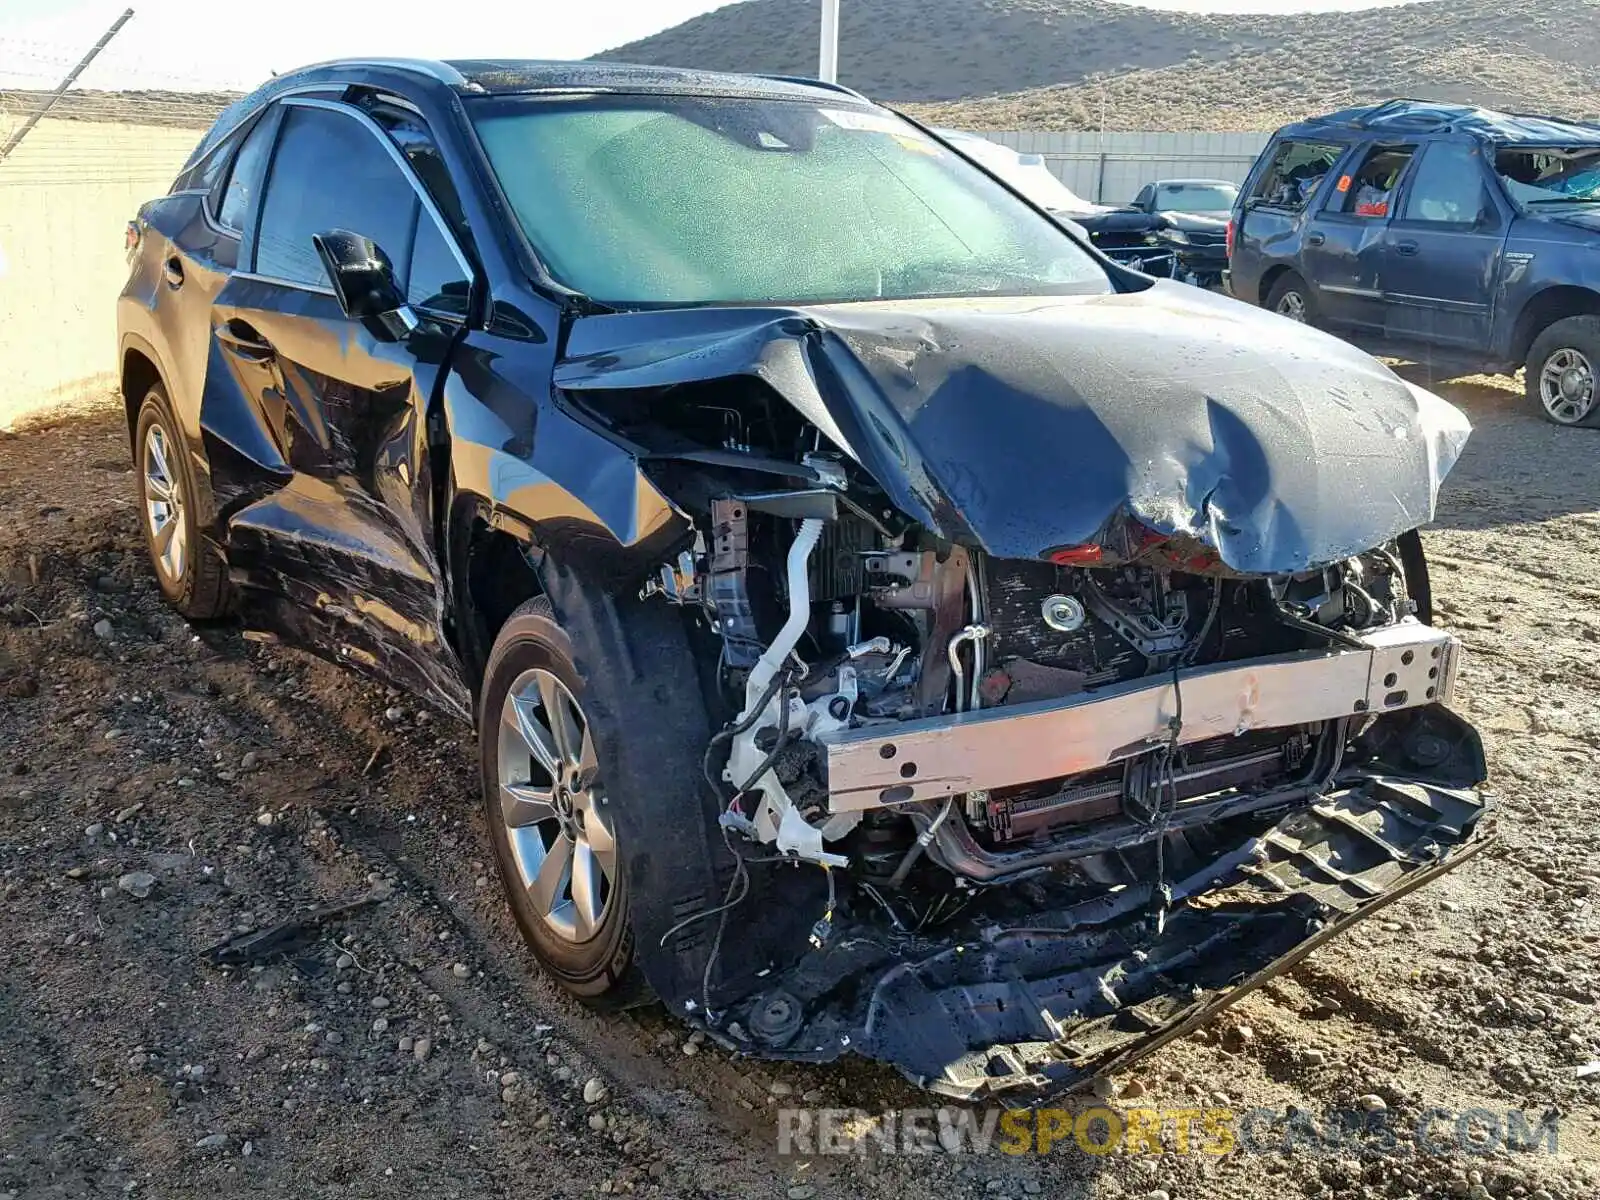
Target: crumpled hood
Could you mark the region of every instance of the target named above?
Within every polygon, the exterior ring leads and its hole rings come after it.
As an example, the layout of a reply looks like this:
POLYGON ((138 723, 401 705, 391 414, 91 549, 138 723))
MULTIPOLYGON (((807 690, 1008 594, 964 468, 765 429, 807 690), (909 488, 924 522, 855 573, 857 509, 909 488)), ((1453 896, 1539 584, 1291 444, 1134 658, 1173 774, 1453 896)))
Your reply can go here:
POLYGON ((1058 215, 1071 219, 1094 234, 1109 233, 1123 234, 1156 231, 1165 226, 1164 220, 1136 209, 1121 209, 1098 206, 1091 210, 1080 211, 1068 210, 1052 210, 1058 215))
POLYGON ((1227 217, 1214 214, 1182 211, 1166 211, 1160 214, 1172 227, 1188 232, 1196 232, 1220 234, 1225 233, 1228 221, 1227 217))
POLYGON ((1036 558, 1055 548, 1102 540, 1124 515, 1162 532, 1193 535, 1241 573, 1281 573, 1341 560, 1431 520, 1440 484, 1471 432, 1464 414, 1344 342, 1237 302, 1178 284, 1158 283, 1140 292, 1105 296, 874 302, 787 308, 702 308, 592 316, 575 321, 554 383, 569 392, 657 388, 744 375, 763 380, 869 472, 902 511, 940 534, 1006 558, 1036 558))

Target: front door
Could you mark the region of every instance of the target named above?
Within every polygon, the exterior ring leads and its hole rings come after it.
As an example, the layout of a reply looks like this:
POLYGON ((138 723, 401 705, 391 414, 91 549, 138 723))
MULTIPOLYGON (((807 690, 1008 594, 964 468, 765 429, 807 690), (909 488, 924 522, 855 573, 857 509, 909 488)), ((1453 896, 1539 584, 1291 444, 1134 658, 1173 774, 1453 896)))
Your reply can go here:
POLYGON ((1331 187, 1322 188, 1323 205, 1310 221, 1303 236, 1303 253, 1307 276, 1321 319, 1334 326, 1375 332, 1383 328, 1383 308, 1380 276, 1386 250, 1386 235, 1398 189, 1414 151, 1413 146, 1382 144, 1368 148, 1352 173, 1340 175, 1331 187))
POLYGON ((1397 339, 1444 347, 1486 350, 1491 328, 1494 296, 1508 223, 1487 187, 1481 148, 1468 142, 1437 142, 1427 147, 1406 189, 1399 214, 1388 228, 1382 274, 1386 334, 1397 339))
POLYGON ((200 414, 219 508, 225 514, 228 555, 245 623, 303 647, 360 666, 467 715, 471 705, 444 629, 445 596, 437 548, 428 415, 459 323, 438 311, 440 296, 464 294, 470 273, 437 211, 387 135, 366 113, 323 99, 287 99, 260 204, 251 214, 237 270, 217 296, 210 315, 214 348, 200 414), (419 322, 404 341, 391 341, 344 316, 313 243, 313 234, 344 229, 372 239, 389 258, 419 322))

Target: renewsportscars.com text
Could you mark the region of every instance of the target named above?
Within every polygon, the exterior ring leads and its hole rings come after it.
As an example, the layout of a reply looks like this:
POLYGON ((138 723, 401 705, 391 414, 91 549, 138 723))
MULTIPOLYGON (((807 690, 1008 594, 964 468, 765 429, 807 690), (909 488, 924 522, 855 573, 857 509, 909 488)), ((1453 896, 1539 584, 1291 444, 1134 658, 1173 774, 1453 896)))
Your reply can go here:
POLYGON ((1267 1154, 1338 1154, 1353 1151, 1391 1155, 1485 1155, 1501 1150, 1557 1153, 1560 1127, 1555 1113, 1530 1114, 1515 1110, 1429 1108, 1414 1115, 1333 1108, 1316 1115, 1299 1109, 1201 1107, 1187 1108, 1119 1108, 1097 1105, 1085 1108, 986 1109, 944 1108, 890 1110, 876 1115, 860 1109, 782 1109, 778 1111, 778 1153, 811 1155, 964 1153, 973 1155, 1077 1153, 1100 1156, 1113 1153, 1225 1155, 1236 1151, 1267 1154))

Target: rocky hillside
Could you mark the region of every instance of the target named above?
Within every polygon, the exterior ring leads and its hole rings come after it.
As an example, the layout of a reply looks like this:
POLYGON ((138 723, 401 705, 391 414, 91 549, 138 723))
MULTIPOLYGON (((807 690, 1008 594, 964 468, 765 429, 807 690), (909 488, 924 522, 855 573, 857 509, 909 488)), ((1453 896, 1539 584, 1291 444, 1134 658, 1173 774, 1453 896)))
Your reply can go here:
MULTIPOLYGON (((1591 117, 1600 109, 1600 0, 1426 0, 1390 8, 1289 17, 1203 16, 1144 9, 1097 0, 848 0, 842 13, 841 81, 944 123, 974 128, 1099 128, 1175 129, 1259 129, 1342 103, 1407 94, 1476 101, 1507 108, 1591 117)), ((815 73, 818 6, 793 0, 745 0, 600 56, 616 60, 790 74, 815 73)))

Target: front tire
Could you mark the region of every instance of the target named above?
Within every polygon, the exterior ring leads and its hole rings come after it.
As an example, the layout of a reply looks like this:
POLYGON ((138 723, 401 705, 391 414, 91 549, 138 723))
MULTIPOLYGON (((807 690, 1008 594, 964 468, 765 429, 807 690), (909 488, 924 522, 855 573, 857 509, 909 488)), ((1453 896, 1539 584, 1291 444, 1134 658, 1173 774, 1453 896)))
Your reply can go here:
POLYGON ((230 607, 226 567, 219 555, 204 544, 201 535, 202 521, 208 514, 202 513, 186 443, 161 383, 152 385, 142 403, 136 423, 133 446, 140 493, 141 522, 150 559, 163 595, 182 615, 194 621, 223 617, 230 607))
POLYGON ((486 818, 504 891, 520 930, 542 967, 566 990, 591 1005, 618 1009, 647 999, 650 993, 637 966, 625 866, 626 849, 618 835, 614 807, 599 765, 601 756, 584 704, 587 688, 576 667, 570 637, 555 621, 549 601, 541 596, 520 606, 501 629, 488 659, 479 710, 480 761, 486 818))
POLYGON ((1529 351, 1525 372, 1525 393, 1548 421, 1566 427, 1600 427, 1600 332, 1600 316, 1574 316, 1557 321, 1542 332, 1529 351))

